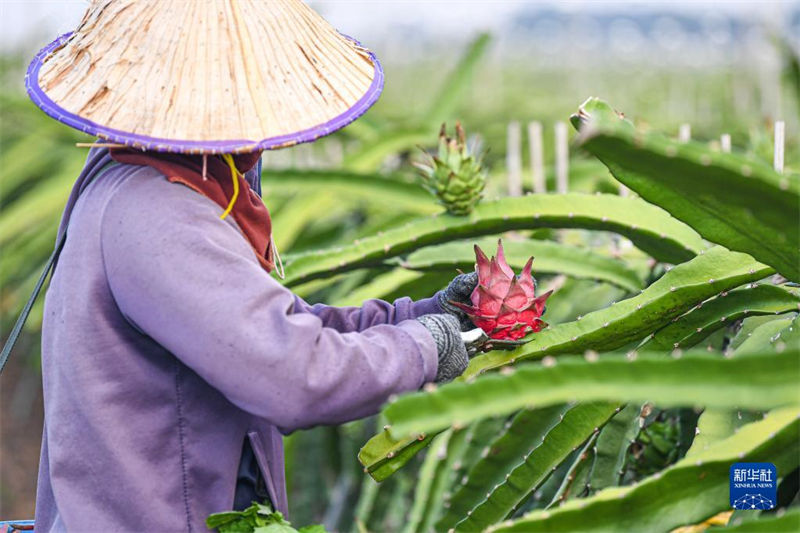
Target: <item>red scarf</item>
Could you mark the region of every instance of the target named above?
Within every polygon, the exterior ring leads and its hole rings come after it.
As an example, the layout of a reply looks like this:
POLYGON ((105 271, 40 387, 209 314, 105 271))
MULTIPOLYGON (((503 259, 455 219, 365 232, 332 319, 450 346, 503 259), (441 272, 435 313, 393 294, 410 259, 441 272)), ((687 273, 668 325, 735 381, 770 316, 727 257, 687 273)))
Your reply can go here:
MULTIPOLYGON (((154 152, 142 152, 133 150, 112 148, 110 152, 111 158, 120 163, 149 166, 161 172, 170 182, 183 184, 210 199, 224 209, 227 207, 233 194, 233 185, 230 167, 217 155, 207 155, 206 179, 203 178, 203 156, 154 152)), ((273 252, 271 244, 271 220, 267 209, 260 197, 250 187, 242 175, 255 166, 262 152, 234 155, 234 162, 239 173, 236 177, 239 183, 240 192, 231 212, 239 228, 254 250, 262 267, 269 273, 274 267, 273 252)))

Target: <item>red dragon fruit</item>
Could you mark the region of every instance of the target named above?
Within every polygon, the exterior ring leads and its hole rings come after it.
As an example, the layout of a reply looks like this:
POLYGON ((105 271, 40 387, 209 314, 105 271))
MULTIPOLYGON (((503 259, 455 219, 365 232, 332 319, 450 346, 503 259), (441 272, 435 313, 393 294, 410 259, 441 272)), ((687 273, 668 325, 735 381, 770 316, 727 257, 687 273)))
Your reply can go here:
POLYGON ((519 276, 515 275, 505 259, 502 242, 498 241, 497 257, 488 258, 476 244, 475 248, 478 283, 471 295, 472 306, 452 302, 467 314, 476 326, 480 327, 490 338, 518 340, 530 332, 538 332, 548 325, 539 319, 545 310, 545 302, 552 291, 535 298, 535 283, 531 272, 533 257, 528 260, 519 276))

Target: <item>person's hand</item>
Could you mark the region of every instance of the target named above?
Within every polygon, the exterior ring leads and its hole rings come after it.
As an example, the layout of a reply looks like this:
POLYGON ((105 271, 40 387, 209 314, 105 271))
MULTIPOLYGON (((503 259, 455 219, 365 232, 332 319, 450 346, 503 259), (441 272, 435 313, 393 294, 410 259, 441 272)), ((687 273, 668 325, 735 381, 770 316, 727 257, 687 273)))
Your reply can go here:
POLYGON ((441 309, 446 313, 452 315, 458 319, 461 331, 468 331, 476 327, 465 313, 450 302, 455 302, 467 305, 471 305, 471 295, 475 288, 478 282, 478 277, 477 272, 471 272, 456 276, 445 289, 437 293, 437 301, 441 309))
POLYGON ((438 355, 438 368, 435 382, 440 383, 450 381, 462 374, 467 367, 469 360, 465 344, 462 339, 459 321, 455 316, 448 314, 429 314, 416 318, 420 323, 427 328, 436 343, 438 355))

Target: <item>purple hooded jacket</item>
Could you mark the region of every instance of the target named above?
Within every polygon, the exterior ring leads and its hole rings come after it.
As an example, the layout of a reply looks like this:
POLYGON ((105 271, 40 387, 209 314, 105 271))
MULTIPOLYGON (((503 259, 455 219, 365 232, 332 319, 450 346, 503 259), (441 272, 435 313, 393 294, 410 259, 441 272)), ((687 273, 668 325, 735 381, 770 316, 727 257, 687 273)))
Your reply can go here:
POLYGON ((206 532, 204 521, 208 514, 231 509, 244 440, 248 438, 275 508, 287 511, 281 434, 316 425, 341 423, 375 413, 389 395, 419 388, 437 374, 437 351, 429 331, 412 318, 441 311, 433 298, 417 302, 404 298, 390 304, 375 299, 357 309, 307 304, 266 274, 231 217, 220 221, 220 207, 187 187, 171 183, 149 166, 113 165, 105 149, 93 149, 66 207, 60 231, 70 228, 46 297, 42 343, 45 419, 36 508, 36 533, 63 531, 206 532))

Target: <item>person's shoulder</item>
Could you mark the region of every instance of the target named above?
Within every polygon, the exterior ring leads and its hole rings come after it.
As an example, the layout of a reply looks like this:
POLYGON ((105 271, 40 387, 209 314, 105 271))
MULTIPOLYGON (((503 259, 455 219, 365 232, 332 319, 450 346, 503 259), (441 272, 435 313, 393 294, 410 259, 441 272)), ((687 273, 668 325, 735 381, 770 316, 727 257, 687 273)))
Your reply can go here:
POLYGON ((107 197, 103 215, 104 225, 111 223, 131 225, 142 224, 150 225, 157 224, 199 224, 205 219, 212 220, 217 217, 220 210, 216 204, 208 198, 182 184, 169 181, 162 173, 152 167, 121 164, 109 169, 113 183, 107 197))
POLYGON ((170 182, 162 173, 150 167, 127 165, 120 165, 114 170, 113 184, 104 206, 101 220, 103 241, 111 247, 124 243, 131 246, 149 248, 158 243, 166 244, 173 241, 190 242, 206 245, 211 242, 224 243, 226 247, 238 247, 240 238, 232 238, 239 232, 230 216, 224 222, 219 219, 222 209, 212 200, 183 184, 170 182))

